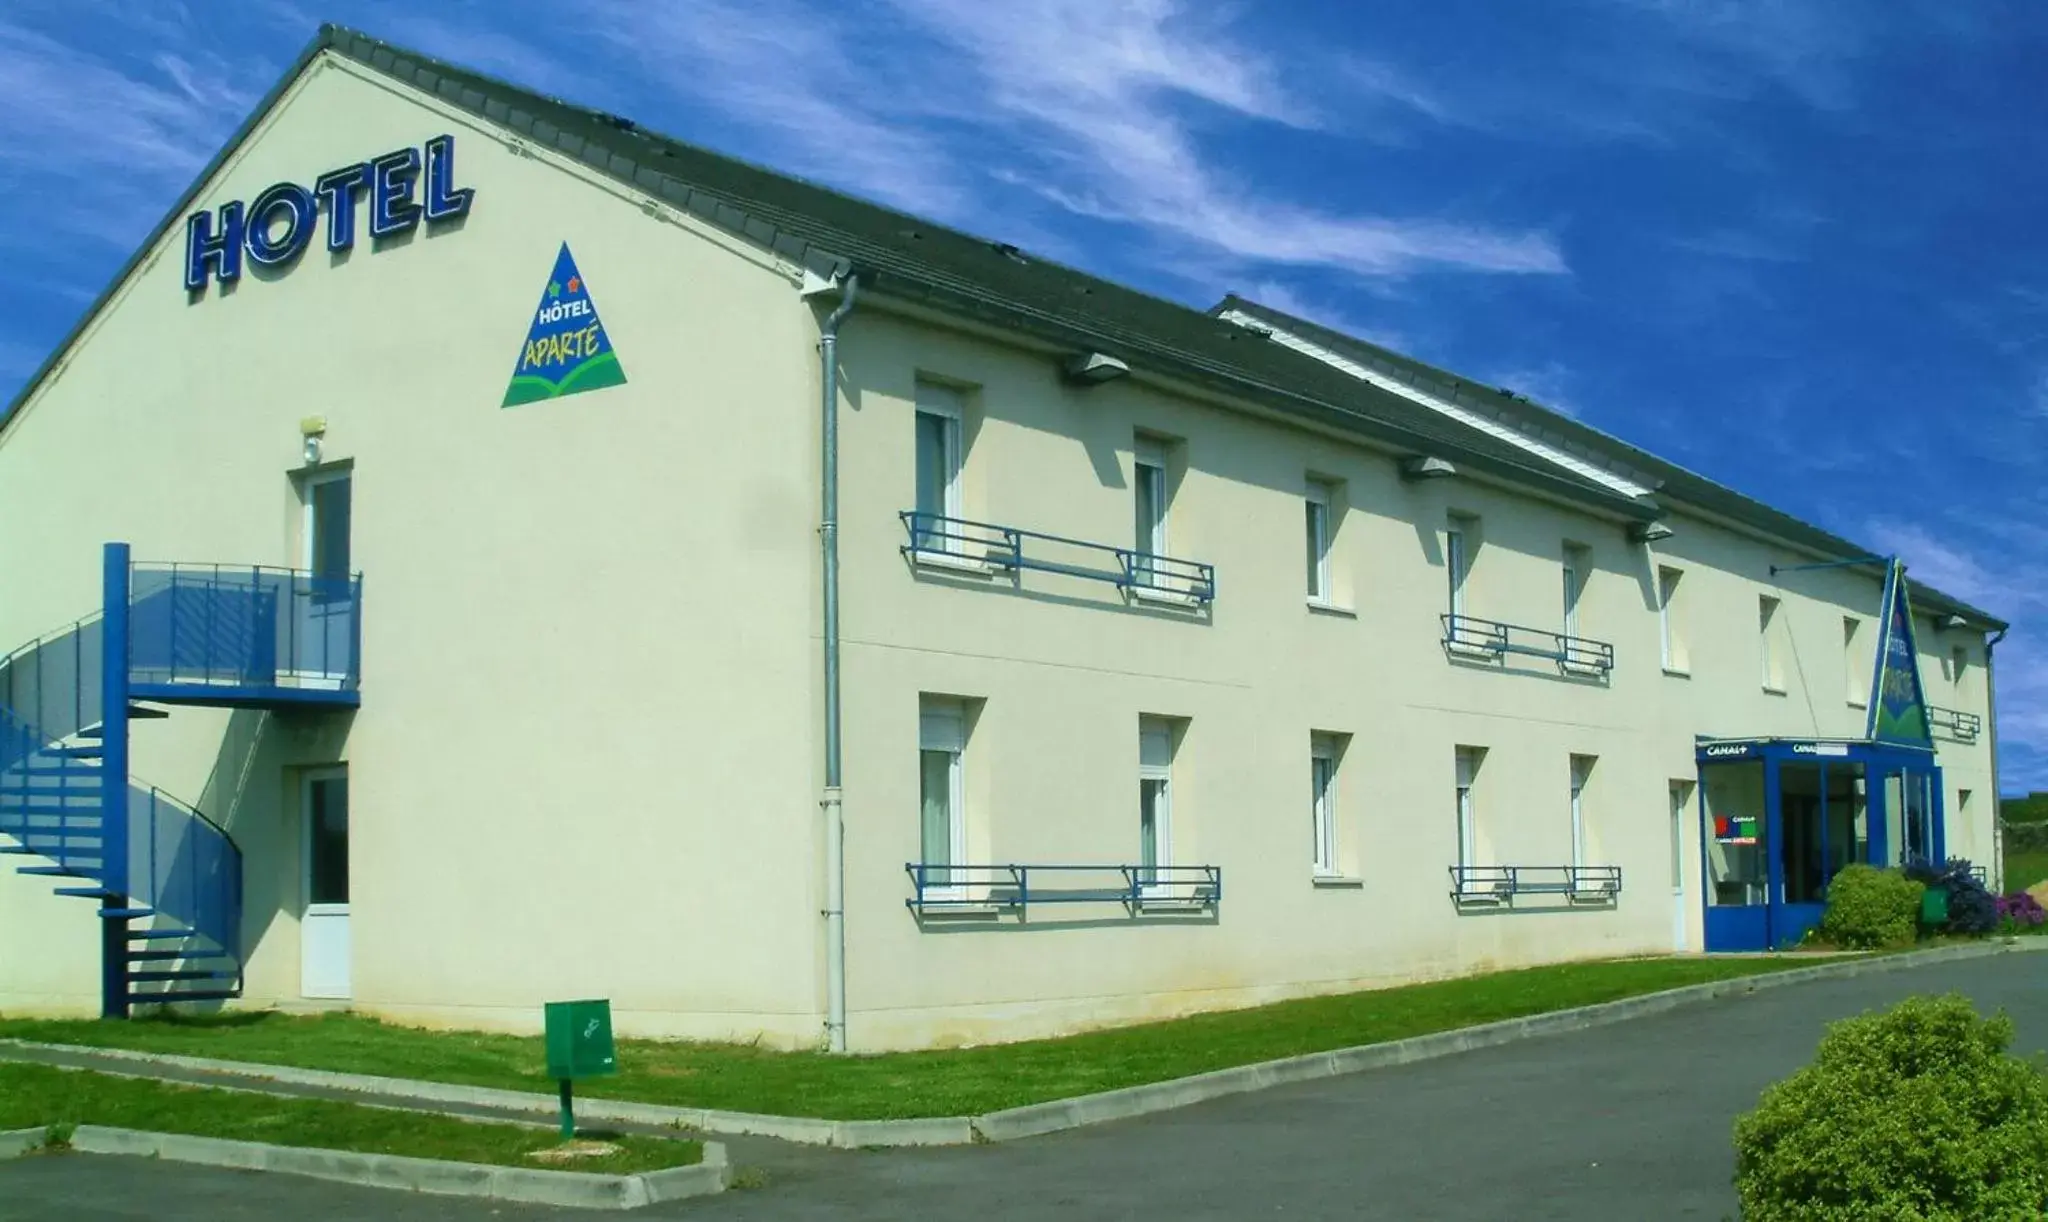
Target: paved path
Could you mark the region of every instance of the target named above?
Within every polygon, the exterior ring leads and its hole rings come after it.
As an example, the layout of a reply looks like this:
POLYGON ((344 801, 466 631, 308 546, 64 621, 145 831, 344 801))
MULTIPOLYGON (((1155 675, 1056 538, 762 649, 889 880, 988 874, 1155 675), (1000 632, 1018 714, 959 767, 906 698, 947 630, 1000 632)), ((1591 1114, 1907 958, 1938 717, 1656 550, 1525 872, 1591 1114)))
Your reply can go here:
MULTIPOLYGON (((2019 1052, 2048 1052, 2048 955, 2022 953, 1807 984, 1698 1005, 1664 1015, 1407 1066, 1220 1100, 1170 1113, 997 1146, 920 1151, 846 1152, 732 1141, 736 1163, 761 1169, 766 1186, 643 1211, 632 1217, 789 1222, 905 1222, 966 1214, 977 1222, 1118 1222, 1141 1219, 1349 1218, 1457 1222, 1503 1219, 1721 1219, 1734 1213, 1730 1125, 1766 1085, 1808 1061, 1825 1022, 1921 992, 1962 990, 1983 1009, 2003 1007, 2019 1021, 2019 1052)), ((588 1217, 580 1213, 354 1189, 285 1177, 83 1156, 38 1158, 0 1166, 0 1220, 13 1221, 292 1222, 523 1222, 588 1217)))

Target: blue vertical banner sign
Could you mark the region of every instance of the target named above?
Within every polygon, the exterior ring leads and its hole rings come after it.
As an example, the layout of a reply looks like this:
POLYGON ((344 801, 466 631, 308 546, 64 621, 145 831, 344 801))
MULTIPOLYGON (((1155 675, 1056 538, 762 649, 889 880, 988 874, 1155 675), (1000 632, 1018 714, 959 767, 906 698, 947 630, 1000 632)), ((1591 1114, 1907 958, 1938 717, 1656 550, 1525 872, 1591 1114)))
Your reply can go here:
POLYGON ((1896 557, 1888 562, 1881 612, 1882 622, 1870 702, 1868 737, 1875 741, 1925 747, 1932 747, 1931 733, 1918 666, 1918 656, 1904 566, 1896 557))
POLYGON ((569 248, 564 241, 540 299, 501 407, 512 407, 626 383, 624 371, 569 248))

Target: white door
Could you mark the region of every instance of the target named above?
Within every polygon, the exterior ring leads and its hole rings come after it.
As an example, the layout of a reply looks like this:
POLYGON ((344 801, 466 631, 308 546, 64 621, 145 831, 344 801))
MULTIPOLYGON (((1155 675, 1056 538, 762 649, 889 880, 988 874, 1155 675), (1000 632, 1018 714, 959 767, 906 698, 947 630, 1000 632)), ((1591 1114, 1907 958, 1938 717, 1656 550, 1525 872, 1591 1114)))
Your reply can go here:
POLYGON ((305 901, 301 923, 301 955, 302 995, 309 998, 346 999, 351 996, 349 909, 349 842, 348 787, 346 770, 337 768, 307 773, 301 793, 302 825, 304 829, 305 901))
POLYGON ((1687 817, 1691 810, 1695 787, 1693 782, 1674 780, 1669 784, 1669 869, 1673 900, 1673 950, 1682 953, 1686 950, 1687 902, 1684 884, 1684 865, 1688 845, 1695 842, 1688 833, 1690 821, 1687 817))

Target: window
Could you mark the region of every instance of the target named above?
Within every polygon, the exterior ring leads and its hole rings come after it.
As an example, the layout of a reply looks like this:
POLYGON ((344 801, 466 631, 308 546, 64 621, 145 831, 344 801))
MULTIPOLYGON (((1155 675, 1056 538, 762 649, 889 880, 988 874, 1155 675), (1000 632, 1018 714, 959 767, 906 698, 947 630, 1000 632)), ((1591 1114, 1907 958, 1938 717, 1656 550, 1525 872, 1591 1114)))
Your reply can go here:
POLYGON ((1759 597, 1759 628, 1761 683, 1765 690, 1776 693, 1784 692, 1784 680, 1780 652, 1777 646, 1779 599, 1767 595, 1759 597))
POLYGON ((301 561, 314 580, 313 596, 316 603, 348 598, 351 567, 352 472, 346 468, 315 473, 307 478, 303 487, 302 552, 301 561))
POLYGON ((1153 890, 1162 889, 1168 879, 1156 869, 1171 863, 1171 768, 1174 750, 1172 725, 1162 719, 1140 718, 1140 770, 1139 848, 1140 885, 1153 890))
POLYGON ((1563 548, 1562 584, 1563 634, 1569 637, 1579 636, 1578 617, 1579 604, 1585 581, 1590 570, 1590 552, 1585 546, 1567 542, 1563 548))
POLYGON ((926 888, 955 888, 966 881, 950 867, 965 864, 966 842, 963 756, 966 738, 966 718, 963 703, 954 699, 926 696, 920 698, 920 863, 926 868, 921 880, 926 888))
POLYGON ((1669 787, 1669 862, 1671 885, 1674 895, 1683 891, 1685 828, 1694 790, 1694 781, 1672 780, 1669 787))
POLYGON ((1330 485, 1323 481, 1311 479, 1305 496, 1306 558, 1307 595, 1310 602, 1325 604, 1332 602, 1331 565, 1330 553, 1332 534, 1331 512, 1333 499, 1330 485))
POLYGON ((1869 678, 1869 668, 1863 653, 1861 638, 1861 621, 1855 617, 1844 616, 1843 629, 1845 680, 1845 699, 1849 705, 1865 708, 1869 678))
POLYGON ((1455 792, 1459 866, 1476 865, 1477 851, 1477 816, 1475 796, 1476 783, 1485 754, 1483 747, 1459 746, 1455 748, 1455 792))
POLYGON ((306 781, 308 844, 308 886, 306 901, 309 906, 345 907, 350 903, 348 782, 345 772, 337 771, 314 773, 306 781))
POLYGON ((1136 441, 1134 455, 1135 550, 1138 554, 1135 575, 1140 585, 1159 586, 1166 584, 1164 573, 1147 560, 1168 554, 1167 521, 1169 506, 1169 487, 1167 477, 1166 448, 1164 442, 1140 436, 1136 441))
POLYGON ((1571 839, 1571 863, 1575 868, 1589 865, 1589 845, 1591 839, 1585 793, 1596 760, 1593 756, 1571 755, 1570 760, 1570 777, 1569 800, 1571 839))
MULTIPOLYGON (((1469 569, 1468 538, 1469 519, 1453 516, 1446 531, 1444 556, 1448 586, 1448 611, 1454 617, 1462 617, 1465 612, 1465 588, 1469 569)), ((1456 636, 1455 622, 1452 635, 1456 636)))
POLYGON ((1311 762, 1313 871, 1317 877, 1332 877, 1339 873, 1337 846, 1337 771, 1340 748, 1336 737, 1316 733, 1311 736, 1311 762))
POLYGON ((1659 565, 1657 572, 1660 641, 1663 667, 1666 671, 1681 674, 1689 673, 1689 658, 1682 629, 1681 610, 1678 602, 1682 573, 1680 569, 1659 565))
POLYGON ((915 547, 920 550, 958 552, 962 546, 958 531, 937 520, 962 517, 961 495, 963 395, 951 388, 920 381, 916 393, 916 462, 915 547))

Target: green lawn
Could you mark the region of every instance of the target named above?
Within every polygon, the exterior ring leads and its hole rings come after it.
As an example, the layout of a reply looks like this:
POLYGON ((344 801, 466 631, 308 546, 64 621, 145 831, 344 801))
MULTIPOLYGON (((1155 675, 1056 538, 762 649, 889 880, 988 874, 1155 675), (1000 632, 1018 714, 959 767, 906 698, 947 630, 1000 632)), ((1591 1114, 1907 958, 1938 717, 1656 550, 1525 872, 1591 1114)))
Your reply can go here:
POLYGON ((2007 853, 2004 864, 2004 890, 2008 893, 2025 890, 2048 878, 2048 851, 2007 853))
MULTIPOLYGON (((1038 1041, 963 1049, 840 1058, 817 1052, 777 1052, 741 1045, 621 1040, 618 1049, 619 1075, 579 1083, 578 1093, 684 1106, 815 1117, 866 1119, 969 1115, 1295 1055, 1391 1040, 1797 966, 1798 957, 1733 959, 1647 959, 1559 965, 1412 986, 1308 999, 1038 1041)), ((123 1048, 551 1093, 539 1037, 423 1031, 342 1013, 310 1018, 249 1012, 201 1020, 112 1022, 0 1019, 0 1037, 123 1048)))
POLYGON ((379 1109, 331 1101, 274 1097, 64 1070, 38 1065, 0 1063, 0 1131, 85 1124, 283 1145, 514 1166, 623 1174, 693 1164, 701 1160, 700 1143, 641 1136, 606 1138, 621 1147, 620 1153, 552 1165, 526 1157, 560 1143, 553 1129, 466 1121, 452 1117, 379 1109))

